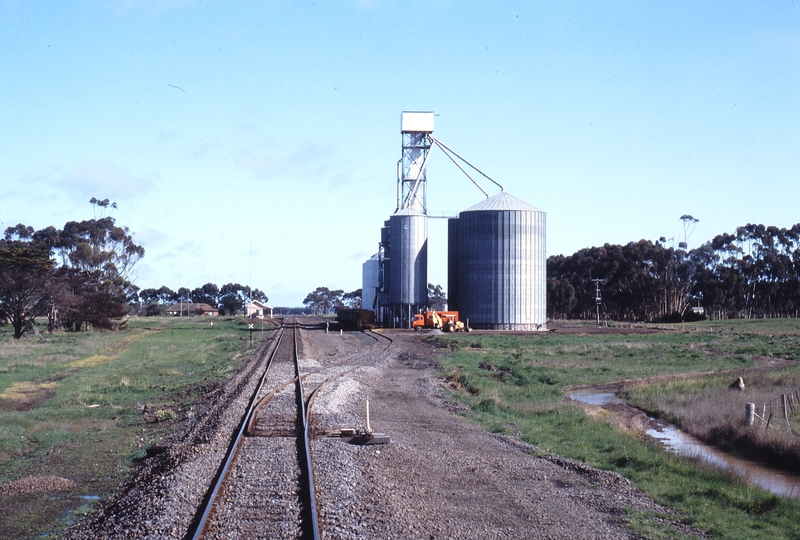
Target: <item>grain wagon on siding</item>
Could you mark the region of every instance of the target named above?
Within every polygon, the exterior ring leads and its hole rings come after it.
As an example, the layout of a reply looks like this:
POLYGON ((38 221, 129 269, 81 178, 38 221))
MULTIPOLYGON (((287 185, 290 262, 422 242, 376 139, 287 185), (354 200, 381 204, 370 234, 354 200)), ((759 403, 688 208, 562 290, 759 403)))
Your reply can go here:
POLYGON ((360 330, 371 329, 375 326, 375 312, 371 310, 357 309, 338 309, 336 320, 343 325, 360 330))

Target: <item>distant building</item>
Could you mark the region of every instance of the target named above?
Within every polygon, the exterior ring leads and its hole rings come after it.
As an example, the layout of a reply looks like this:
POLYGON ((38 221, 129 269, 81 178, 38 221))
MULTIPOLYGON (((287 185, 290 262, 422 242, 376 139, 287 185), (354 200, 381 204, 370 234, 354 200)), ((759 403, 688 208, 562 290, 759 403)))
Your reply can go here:
POLYGON ((166 308, 165 313, 169 315, 178 316, 182 315, 185 316, 191 315, 206 316, 219 316, 219 310, 211 305, 204 303, 182 302, 178 302, 166 308))
POLYGON ((267 305, 257 300, 253 300, 245 305, 245 316, 248 318, 255 318, 262 319, 267 317, 267 312, 269 313, 268 317, 271 318, 273 317, 273 307, 267 305))

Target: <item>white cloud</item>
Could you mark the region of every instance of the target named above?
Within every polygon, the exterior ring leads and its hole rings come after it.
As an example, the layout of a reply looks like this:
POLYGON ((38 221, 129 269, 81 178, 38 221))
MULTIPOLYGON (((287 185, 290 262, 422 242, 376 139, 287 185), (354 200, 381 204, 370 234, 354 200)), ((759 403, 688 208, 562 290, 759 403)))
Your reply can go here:
POLYGON ((330 190, 336 192, 347 191, 360 182, 353 175, 353 166, 339 156, 334 148, 326 146, 306 145, 285 154, 270 152, 256 153, 251 151, 238 153, 233 159, 234 166, 249 172, 259 181, 264 182, 275 180, 290 180, 295 188, 302 185, 309 188, 330 190))
POLYGON ((235 165, 251 172, 260 180, 267 180, 286 175, 296 176, 300 173, 315 175, 321 175, 342 169, 343 165, 335 160, 333 148, 308 144, 297 148, 286 154, 280 154, 275 152, 267 153, 241 152, 234 159, 235 165))
POLYGON ((96 161, 81 164, 63 174, 59 183, 67 187, 69 191, 86 200, 91 197, 115 199, 130 198, 148 192, 153 186, 153 181, 158 179, 159 175, 155 173, 142 177, 135 176, 119 165, 110 162, 96 161))
POLYGON ((135 242, 146 248, 160 246, 165 244, 169 240, 169 236, 168 236, 159 230, 150 228, 144 228, 133 233, 135 242))

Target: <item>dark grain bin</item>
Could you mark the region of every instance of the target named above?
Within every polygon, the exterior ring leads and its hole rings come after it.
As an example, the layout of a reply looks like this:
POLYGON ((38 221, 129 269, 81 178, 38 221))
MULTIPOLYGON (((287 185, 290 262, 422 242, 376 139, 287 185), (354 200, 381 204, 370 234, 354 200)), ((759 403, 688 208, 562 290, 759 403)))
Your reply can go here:
POLYGON ((546 213, 506 193, 502 192, 460 213, 459 218, 449 225, 448 262, 456 267, 448 270, 449 287, 461 320, 468 320, 472 328, 511 330, 540 330, 546 328, 546 213))

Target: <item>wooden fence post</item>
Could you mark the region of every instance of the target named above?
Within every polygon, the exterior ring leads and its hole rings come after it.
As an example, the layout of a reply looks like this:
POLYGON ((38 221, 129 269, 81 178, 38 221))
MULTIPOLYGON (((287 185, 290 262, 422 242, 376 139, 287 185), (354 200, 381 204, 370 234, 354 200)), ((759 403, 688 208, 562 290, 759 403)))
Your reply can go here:
POLYGON ((745 426, 751 426, 754 424, 755 414, 755 403, 746 403, 745 412, 745 426))
POLYGON ((787 425, 787 428, 791 434, 791 428, 789 422, 787 410, 787 399, 786 394, 782 394, 781 397, 781 411, 783 415, 787 425))

